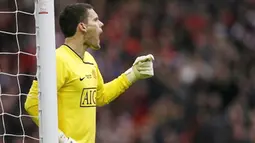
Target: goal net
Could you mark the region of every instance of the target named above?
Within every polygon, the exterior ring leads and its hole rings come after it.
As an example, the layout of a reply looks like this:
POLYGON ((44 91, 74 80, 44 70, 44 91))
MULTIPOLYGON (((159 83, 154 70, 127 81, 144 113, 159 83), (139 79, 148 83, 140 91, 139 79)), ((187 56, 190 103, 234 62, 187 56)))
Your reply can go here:
MULTIPOLYGON (((39 142, 39 131, 37 126, 32 121, 32 117, 27 114, 24 108, 24 104, 33 79, 36 77, 38 53, 38 43, 36 25, 36 20, 37 16, 36 12, 37 6, 34 0, 0 0, 0 143, 32 143, 39 142)), ((40 133, 40 139, 42 136, 40 133)))

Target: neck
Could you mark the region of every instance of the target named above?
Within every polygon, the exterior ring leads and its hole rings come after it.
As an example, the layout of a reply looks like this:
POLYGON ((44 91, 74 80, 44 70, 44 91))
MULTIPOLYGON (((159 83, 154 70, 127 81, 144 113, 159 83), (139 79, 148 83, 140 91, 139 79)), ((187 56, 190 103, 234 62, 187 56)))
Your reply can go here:
POLYGON ((88 47, 83 43, 83 39, 79 38, 81 39, 78 38, 73 37, 69 38, 66 38, 64 44, 68 45, 73 50, 83 59, 84 58, 84 54, 88 47))

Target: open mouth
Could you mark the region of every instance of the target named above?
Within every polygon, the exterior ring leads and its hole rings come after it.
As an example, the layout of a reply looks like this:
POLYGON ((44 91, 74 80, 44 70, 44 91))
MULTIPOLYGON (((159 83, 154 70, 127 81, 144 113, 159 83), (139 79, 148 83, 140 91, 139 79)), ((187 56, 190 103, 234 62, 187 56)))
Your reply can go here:
POLYGON ((101 38, 103 34, 102 35, 103 31, 101 30, 98 35, 99 35, 98 38, 101 38))

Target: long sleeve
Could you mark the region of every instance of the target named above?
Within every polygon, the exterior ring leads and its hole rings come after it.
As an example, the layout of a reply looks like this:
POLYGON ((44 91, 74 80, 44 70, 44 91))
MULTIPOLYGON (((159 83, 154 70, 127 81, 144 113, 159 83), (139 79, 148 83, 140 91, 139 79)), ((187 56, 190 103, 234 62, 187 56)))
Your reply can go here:
MULTIPOLYGON (((37 80, 33 80, 33 82, 28 94, 25 104, 25 108, 29 115, 33 116, 33 121, 38 125, 39 125, 38 116, 38 102, 39 104, 38 97, 38 82, 37 80)), ((57 81, 57 90, 59 90, 64 84, 65 83, 68 76, 68 72, 66 70, 63 60, 61 60, 61 58, 57 56, 56 59, 56 63, 57 81)))
POLYGON ((107 83, 104 83, 104 81, 100 72, 98 68, 97 67, 98 83, 98 88, 96 100, 97 106, 102 106, 109 103, 115 99, 124 92, 131 86, 131 84, 127 79, 126 75, 124 74, 122 74, 117 78, 107 83))
POLYGON ((31 87, 26 100, 25 104, 25 108, 29 115, 33 116, 32 119, 36 124, 38 127, 39 125, 38 110, 38 82, 35 80, 34 80, 31 87))

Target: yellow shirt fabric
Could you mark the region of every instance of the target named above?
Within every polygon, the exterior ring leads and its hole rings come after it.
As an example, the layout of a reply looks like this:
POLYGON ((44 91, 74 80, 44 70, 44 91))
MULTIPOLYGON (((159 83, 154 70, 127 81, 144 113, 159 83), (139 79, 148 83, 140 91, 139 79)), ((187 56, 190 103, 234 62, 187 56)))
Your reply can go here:
MULTIPOLYGON (((63 45, 56 50, 57 93, 58 105, 58 118, 59 128, 67 137, 71 137, 79 143, 95 143, 96 129, 96 106, 102 106, 109 103, 116 98, 126 90, 131 84, 127 79, 127 78, 123 73, 120 76, 108 83, 105 84, 97 64, 95 60, 91 54, 86 51, 84 55, 84 59, 81 59, 71 48, 66 45, 63 45)), ((33 82, 25 103, 25 107, 28 113, 33 116, 38 116, 38 83, 36 79, 33 82)), ((38 126, 38 117, 33 119, 38 126)))

